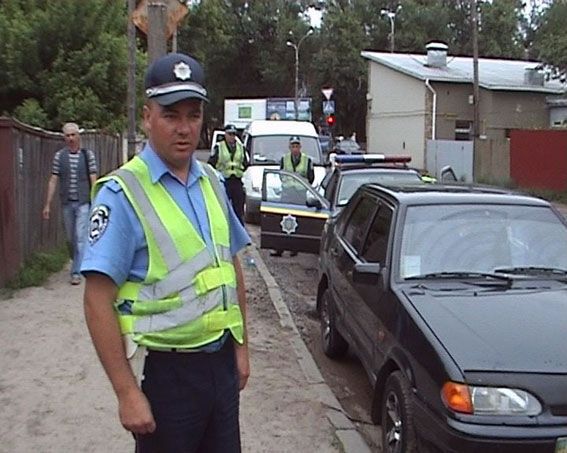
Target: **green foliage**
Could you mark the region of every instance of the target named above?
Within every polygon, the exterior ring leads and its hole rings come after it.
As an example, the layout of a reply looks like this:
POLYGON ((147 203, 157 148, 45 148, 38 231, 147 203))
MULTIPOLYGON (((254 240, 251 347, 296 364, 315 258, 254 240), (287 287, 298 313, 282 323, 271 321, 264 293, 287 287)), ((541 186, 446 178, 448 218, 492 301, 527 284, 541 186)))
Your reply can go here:
POLYGON ((16 118, 20 121, 29 124, 33 126, 41 127, 48 123, 48 117, 46 113, 39 103, 36 99, 25 99, 23 103, 15 109, 13 113, 16 118))
POLYGON ((479 45, 479 51, 482 56, 516 59, 522 58, 524 54, 524 46, 520 26, 522 19, 523 4, 522 0, 494 0, 491 2, 484 2, 480 4, 479 45))
POLYGON ((0 96, 7 101, 3 108, 12 112, 27 99, 35 99, 47 116, 47 121, 40 126, 58 129, 63 122, 73 120, 87 127, 101 127, 121 129, 125 121, 125 105, 127 52, 125 4, 117 0, 84 0, 79 2, 72 0, 59 0, 55 2, 46 0, 5 0, 0 5, 0 59, 3 63, 0 67, 0 96))
POLYGON ((6 288, 13 290, 33 286, 39 286, 43 284, 52 273, 60 271, 69 260, 69 253, 66 247, 61 248, 45 253, 42 252, 34 254, 30 259, 26 260, 22 269, 17 276, 6 284, 6 288))
MULTIPOLYGON (((33 124, 56 129, 65 121, 74 120, 84 126, 121 130, 125 127, 127 70, 126 5, 123 0, 0 0, 0 87, 1 109, 33 124)), ((314 121, 320 121, 320 89, 324 86, 334 87, 337 112, 337 133, 350 134, 354 130, 364 140, 367 84, 367 63, 360 55, 361 50, 390 51, 391 22, 382 10, 395 11, 395 52, 424 54, 427 42, 440 41, 448 43, 450 55, 472 55, 471 0, 327 0, 315 2, 323 11, 323 25, 301 43, 299 55, 299 92, 313 98, 314 121)), ((205 0, 195 5, 179 28, 178 50, 194 55, 204 63, 211 102, 207 108, 207 124, 212 128, 222 125, 224 98, 292 97, 294 93, 295 52, 285 41, 299 42, 309 28, 305 12, 313 1, 303 0, 205 0)), ((524 15, 523 0, 478 0, 479 24, 479 52, 481 57, 522 58, 527 48, 533 58, 542 59, 565 73, 567 65, 567 3, 563 0, 545 0, 546 9, 533 8, 530 18, 524 15)), ((139 49, 137 56, 137 90, 142 94, 142 79, 146 65, 145 52, 139 49)), ((139 113, 144 98, 140 94, 137 98, 139 113)), ((543 2, 528 0, 537 6, 543 2)))
POLYGON ((541 25, 535 36, 534 43, 535 52, 538 59, 553 67, 555 76, 565 78, 567 74, 567 4, 564 0, 555 0, 550 7, 545 10, 540 17, 541 25))

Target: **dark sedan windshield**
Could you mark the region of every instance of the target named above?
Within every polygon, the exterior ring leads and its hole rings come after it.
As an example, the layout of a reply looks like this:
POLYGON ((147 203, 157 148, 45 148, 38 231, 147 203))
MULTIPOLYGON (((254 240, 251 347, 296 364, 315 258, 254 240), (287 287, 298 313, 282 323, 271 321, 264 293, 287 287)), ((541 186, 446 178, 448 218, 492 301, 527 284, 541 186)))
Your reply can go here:
POLYGON ((464 205, 440 205, 412 206, 408 208, 402 235, 399 270, 400 276, 404 278, 443 272, 458 272, 469 271, 491 273, 500 268, 539 267, 567 269, 567 229, 553 211, 546 207, 511 205, 464 205))
MULTIPOLYGON (((289 135, 276 135, 272 136, 254 136, 250 145, 250 150, 252 163, 256 165, 269 164, 279 164, 281 159, 289 150, 289 135)), ((322 164, 318 137, 311 137, 301 136, 301 151, 312 159, 314 164, 322 164)))
POLYGON ((342 177, 338 191, 337 202, 337 206, 344 206, 349 200, 357 189, 362 185, 368 183, 374 183, 386 185, 394 183, 397 184, 402 184, 422 183, 421 178, 417 172, 412 170, 392 169, 378 169, 374 171, 345 172, 342 177))

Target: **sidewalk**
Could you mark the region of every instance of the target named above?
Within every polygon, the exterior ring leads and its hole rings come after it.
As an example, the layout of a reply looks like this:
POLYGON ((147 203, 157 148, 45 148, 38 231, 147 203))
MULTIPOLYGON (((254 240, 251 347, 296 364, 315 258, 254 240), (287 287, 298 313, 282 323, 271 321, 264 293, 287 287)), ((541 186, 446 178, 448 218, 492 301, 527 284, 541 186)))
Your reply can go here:
MULTIPOLYGON (((44 287, 30 288, 19 291, 12 300, 0 300, 0 342, 2 349, 0 372, 0 440, 0 452, 12 453, 77 451, 82 452, 133 452, 133 439, 119 424, 114 395, 95 354, 84 321, 82 305, 83 286, 69 286, 67 270, 52 276, 44 287)), ((247 284, 249 328, 252 374, 247 387, 241 395, 241 426, 243 452, 334 452, 361 453, 369 451, 350 421, 343 415, 340 405, 324 381, 302 340, 281 297, 278 287, 255 249, 251 247, 241 256, 247 284)))

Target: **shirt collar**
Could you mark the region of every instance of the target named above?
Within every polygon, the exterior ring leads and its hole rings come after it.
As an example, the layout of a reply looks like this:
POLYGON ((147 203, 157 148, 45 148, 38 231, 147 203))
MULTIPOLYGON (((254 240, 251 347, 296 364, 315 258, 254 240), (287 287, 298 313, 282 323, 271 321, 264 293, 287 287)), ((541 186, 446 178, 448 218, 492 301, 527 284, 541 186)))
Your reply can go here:
MULTIPOLYGON (((152 183, 155 184, 166 174, 170 174, 173 178, 178 179, 170 170, 148 142, 139 156, 148 166, 152 183)), ((188 180, 186 185, 189 186, 195 182, 200 178, 206 176, 201 163, 196 158, 194 153, 191 158, 191 162, 188 180)))

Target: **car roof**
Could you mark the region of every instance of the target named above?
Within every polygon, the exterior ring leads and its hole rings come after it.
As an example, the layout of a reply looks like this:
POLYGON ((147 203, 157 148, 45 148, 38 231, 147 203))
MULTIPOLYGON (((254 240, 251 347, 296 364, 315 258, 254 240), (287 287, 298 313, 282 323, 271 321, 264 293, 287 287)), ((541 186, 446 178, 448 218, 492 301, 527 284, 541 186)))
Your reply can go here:
POLYGON ((365 189, 375 193, 385 195, 401 204, 410 205, 445 204, 459 203, 503 204, 534 205, 533 206, 549 207, 550 203, 542 199, 515 191, 491 186, 475 185, 451 185, 435 184, 413 185, 396 185, 392 184, 385 186, 371 183, 364 185, 365 189))
POLYGON ((318 138, 318 135, 314 126, 312 123, 305 121, 272 120, 271 120, 256 120, 251 122, 247 129, 247 133, 252 136, 273 135, 297 135, 318 138))

